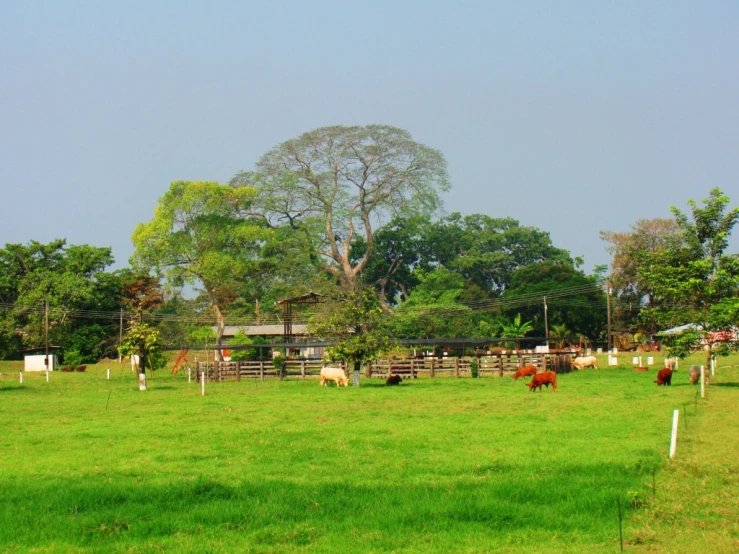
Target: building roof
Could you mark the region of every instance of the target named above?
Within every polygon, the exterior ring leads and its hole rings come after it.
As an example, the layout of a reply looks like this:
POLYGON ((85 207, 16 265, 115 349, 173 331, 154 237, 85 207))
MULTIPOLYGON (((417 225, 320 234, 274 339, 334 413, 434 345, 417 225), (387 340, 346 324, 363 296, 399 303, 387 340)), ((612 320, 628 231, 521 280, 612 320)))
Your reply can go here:
POLYGON ((700 325, 698 325, 693 323, 689 323, 684 325, 664 330, 659 332, 658 335, 670 335, 679 334, 690 329, 701 330, 704 328, 700 325))
MULTIPOLYGON (((237 332, 241 331, 248 336, 284 336, 284 325, 248 325, 246 326, 225 326, 224 331, 224 337, 233 337, 237 332)), ((292 335, 308 335, 308 330, 307 325, 303 324, 292 324, 292 335)))

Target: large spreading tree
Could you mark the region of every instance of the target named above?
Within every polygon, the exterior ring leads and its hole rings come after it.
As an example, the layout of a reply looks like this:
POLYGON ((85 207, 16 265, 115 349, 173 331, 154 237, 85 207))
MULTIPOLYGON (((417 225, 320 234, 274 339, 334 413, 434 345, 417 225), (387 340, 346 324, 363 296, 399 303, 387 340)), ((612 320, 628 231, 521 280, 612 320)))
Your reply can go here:
POLYGON ((398 214, 408 216, 433 213, 441 204, 439 193, 448 190, 449 184, 445 159, 440 152, 413 140, 409 132, 395 127, 383 125, 321 127, 274 147, 258 161, 255 172, 238 174, 232 181, 232 186, 253 185, 258 191, 253 210, 273 226, 287 225, 305 234, 314 251, 328 260, 327 270, 340 279, 346 290, 351 290, 373 255, 374 228, 378 221, 387 220, 398 214), (355 236, 361 236, 366 244, 362 256, 357 259, 352 253, 355 236))

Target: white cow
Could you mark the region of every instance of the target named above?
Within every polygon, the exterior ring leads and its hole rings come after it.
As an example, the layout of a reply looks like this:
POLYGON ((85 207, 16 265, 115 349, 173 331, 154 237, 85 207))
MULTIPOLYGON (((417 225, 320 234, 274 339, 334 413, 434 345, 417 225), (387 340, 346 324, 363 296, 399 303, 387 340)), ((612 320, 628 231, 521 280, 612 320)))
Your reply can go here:
POLYGON ((341 367, 322 367, 320 374, 320 385, 325 386, 328 381, 332 381, 336 382, 337 386, 343 386, 347 387, 349 380, 346 372, 341 367))
POLYGON ((576 357, 573 361, 572 359, 572 364, 576 369, 581 370, 587 367, 592 367, 598 369, 596 356, 585 356, 583 357, 576 357))

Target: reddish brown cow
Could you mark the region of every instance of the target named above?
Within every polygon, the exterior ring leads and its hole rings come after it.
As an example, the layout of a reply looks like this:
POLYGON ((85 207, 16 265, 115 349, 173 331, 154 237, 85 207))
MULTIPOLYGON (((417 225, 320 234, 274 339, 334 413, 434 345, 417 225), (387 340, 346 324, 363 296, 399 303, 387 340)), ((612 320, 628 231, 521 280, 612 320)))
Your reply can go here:
POLYGON ((671 381, 673 370, 668 368, 664 368, 659 371, 657 375, 657 380, 655 381, 658 386, 664 385, 671 386, 671 381))
POLYGON ((535 375, 537 371, 537 367, 532 365, 520 367, 512 377, 513 380, 517 380, 519 378, 523 378, 526 376, 535 375))
POLYGON ((556 377, 557 377, 556 373, 552 371, 540 373, 534 375, 528 385, 530 391, 534 391, 538 387, 541 392, 542 389, 542 385, 549 386, 551 383, 553 392, 557 391, 556 377))

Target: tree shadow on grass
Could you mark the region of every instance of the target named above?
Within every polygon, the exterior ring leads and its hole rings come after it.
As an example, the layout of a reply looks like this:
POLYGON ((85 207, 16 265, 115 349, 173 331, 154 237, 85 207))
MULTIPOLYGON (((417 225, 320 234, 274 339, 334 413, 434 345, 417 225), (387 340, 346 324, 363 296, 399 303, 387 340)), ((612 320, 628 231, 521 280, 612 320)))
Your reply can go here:
POLYGON ((739 382, 729 382, 725 383, 715 383, 710 386, 713 386, 718 387, 735 388, 739 388, 739 382))
POLYGON ((18 386, 5 388, 5 387, 0 388, 0 393, 19 392, 23 391, 23 392, 35 390, 24 385, 23 385, 18 386))

